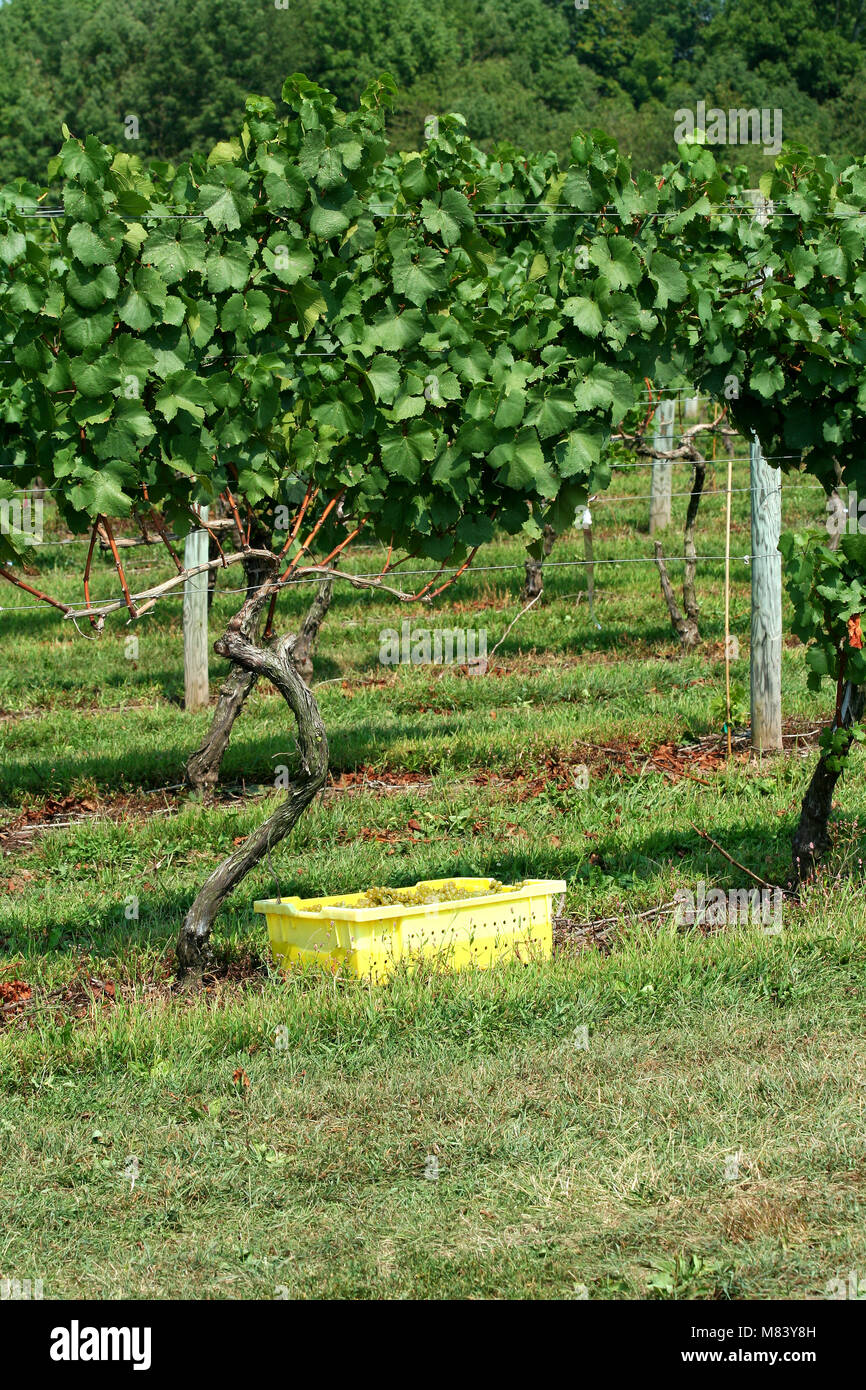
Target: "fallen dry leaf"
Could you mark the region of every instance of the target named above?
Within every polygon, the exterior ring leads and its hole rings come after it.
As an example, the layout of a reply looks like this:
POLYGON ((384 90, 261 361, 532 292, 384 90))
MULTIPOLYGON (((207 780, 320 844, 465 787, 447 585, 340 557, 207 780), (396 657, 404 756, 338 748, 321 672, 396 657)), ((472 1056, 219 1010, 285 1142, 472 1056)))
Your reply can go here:
POLYGON ((10 981, 0 982, 0 1005, 22 1005, 27 1000, 31 998, 31 987, 24 981, 14 979, 10 981))

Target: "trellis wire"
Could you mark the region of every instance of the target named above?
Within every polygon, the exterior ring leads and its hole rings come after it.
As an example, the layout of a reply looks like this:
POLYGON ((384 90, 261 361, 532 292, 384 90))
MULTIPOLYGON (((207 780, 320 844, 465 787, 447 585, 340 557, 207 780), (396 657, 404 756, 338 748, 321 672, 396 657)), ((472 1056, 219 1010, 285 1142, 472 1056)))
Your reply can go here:
MULTIPOLYGON (((53 497, 56 493, 56 488, 40 487, 32 486, 28 488, 13 489, 13 495, 25 496, 35 491, 53 497)), ((652 467, 654 460, 650 459, 634 463, 622 463, 616 462, 611 464, 612 471, 623 469, 652 467)), ((768 461, 773 460, 796 459, 800 455, 771 455, 765 457, 768 461)), ((681 458, 670 460, 674 463, 689 464, 692 460, 681 458)), ((748 458, 735 458, 730 461, 737 463, 748 463, 748 458)), ((823 490, 819 484, 814 485, 797 485, 798 489, 802 488, 813 487, 823 490)), ((710 466, 721 461, 709 459, 704 461, 710 466)))
MULTIPOLYGON (((646 502, 645 494, 622 495, 601 494, 592 498, 592 505, 597 506, 620 502, 646 502)), ((72 545, 89 545, 89 537, 73 537, 56 540, 39 542, 42 549, 72 545)), ((701 494, 701 501, 716 500, 727 496, 727 489, 704 489, 701 494)), ((820 484, 800 484, 784 488, 786 493, 805 491, 825 491, 820 484)), ((693 495, 693 490, 673 491, 671 497, 687 498, 693 495)), ((739 487, 730 490, 732 494, 748 494, 752 492, 752 487, 739 487)), ((13 495, 27 496, 30 490, 16 490, 13 495)), ((171 540, 178 541, 183 537, 173 536, 171 540)), ((479 571, 473 567, 473 572, 479 571)), ((152 543, 156 547, 155 539, 152 543)))
MULTIPOLYGON (((657 221, 674 220, 694 209, 694 203, 666 212, 631 212, 609 205, 599 211, 581 211, 542 201, 493 204, 483 209, 472 209, 476 218, 500 217, 512 220, 538 220, 546 217, 648 219, 657 221)), ((207 214, 151 211, 136 215, 113 212, 105 214, 130 223, 139 223, 150 220, 207 220, 207 214)), ((757 221, 754 203, 732 202, 695 213, 697 217, 746 217, 757 221)), ((62 219, 72 215, 65 209, 16 209, 11 210, 19 218, 35 218, 62 219)), ((420 209, 397 212, 393 206, 366 204, 366 210, 373 216, 404 218, 418 217, 420 209)), ((782 200, 775 200, 771 217, 802 217, 802 213, 781 206, 782 200)), ((267 211, 278 220, 296 220, 285 213, 277 213, 267 203, 255 204, 254 212, 267 211)), ((866 216, 863 210, 834 211, 834 219, 866 216)))
MULTIPOLYGON (((607 557, 590 560, 544 561, 545 569, 611 564, 657 564, 653 556, 637 557, 607 557)), ((523 561, 513 564, 470 567, 464 575, 507 571, 518 572, 523 571, 523 561)), ((665 563, 684 563, 725 560, 723 555, 670 556, 665 563)), ((48 605, 41 602, 36 604, 14 605, 0 605, 0 614, 14 611, 47 610, 48 605)), ((299 576, 280 585, 280 589, 288 589, 298 584, 319 583, 322 576, 317 574, 299 576)), ((352 574, 347 572, 335 575, 349 582, 353 579, 383 579, 382 571, 375 572, 352 574)), ((440 575, 441 569, 415 569, 396 572, 397 577, 440 575)), ((167 599, 183 598, 181 589, 175 592, 152 596, 148 601, 158 602, 167 599)), ((217 591, 218 595, 248 592, 248 585, 233 587, 222 587, 217 591)), ((749 564, 752 560, 769 558, 769 554, 750 554, 737 557, 742 563, 749 564)), ((103 603, 116 601, 113 596, 95 600, 90 611, 94 611, 103 603)), ((88 610, 72 611, 70 617, 86 617, 88 610)), ((455 583, 461 582, 463 575, 455 583)))

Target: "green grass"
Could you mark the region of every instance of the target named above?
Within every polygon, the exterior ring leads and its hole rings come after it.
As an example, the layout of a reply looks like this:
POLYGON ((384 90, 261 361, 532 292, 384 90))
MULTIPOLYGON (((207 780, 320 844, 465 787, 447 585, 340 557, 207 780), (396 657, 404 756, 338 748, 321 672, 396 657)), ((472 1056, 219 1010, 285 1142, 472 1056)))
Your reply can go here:
POLYGON ((280 1285, 293 1297, 569 1297, 583 1284, 591 1297, 642 1297, 657 1271, 698 1254, 705 1272, 681 1297, 821 1297, 828 1278, 861 1265, 862 1063, 857 1042, 862 1012, 863 910, 841 931, 819 914, 782 940, 744 931, 731 943, 660 933, 637 935, 606 960, 596 954, 475 977, 399 979, 385 991, 298 977, 192 1003, 131 1001, 108 1014, 59 1029, 46 1019, 22 1038, 4 1104, 3 1188, 16 1194, 16 1220, 5 1241, 4 1264, 43 1275, 49 1296, 271 1297, 280 1285), (586 1050, 576 1030, 588 1026, 586 1050))
MULTIPOLYGON (((862 754, 841 788, 836 847, 824 881, 799 904, 786 903, 779 935, 751 923, 706 933, 676 925, 672 912, 638 916, 698 884, 743 888, 748 880, 697 833, 703 828, 749 871, 775 882, 785 876, 792 828, 816 752, 790 737, 783 757, 735 759, 671 780, 651 761, 654 750, 720 735, 724 564, 709 560, 699 567, 702 647, 681 657, 650 564, 598 565, 594 624, 588 615, 581 568, 549 568, 544 600, 512 627, 487 677, 378 664, 379 634, 406 616, 396 600, 339 589, 321 639, 316 675, 336 780, 279 850, 228 901, 215 935, 222 966, 199 996, 175 990, 171 943, 201 878, 267 813, 276 768, 294 755, 284 704, 260 688, 239 722, 223 767, 224 798, 207 809, 175 788, 208 719, 183 713, 179 603, 164 602, 138 627, 138 660, 127 659, 123 620, 90 642, 49 612, 0 612, 0 823, 67 797, 72 825, 14 837, 0 869, 0 981, 25 980, 33 992, 24 1012, 0 1024, 0 1198, 14 1214, 0 1247, 0 1277, 42 1278, 49 1297, 558 1298, 815 1298, 852 1269, 863 1272, 862 1019, 866 924, 862 877, 862 754), (611 918, 611 950, 579 949, 563 931, 553 962, 452 976, 427 970, 377 988, 339 978, 274 972, 254 898, 281 893, 334 893, 458 874, 565 877, 569 921, 611 918), (588 789, 573 774, 588 765, 588 789)), ((507 568, 468 575, 412 624, 486 628, 491 648, 520 610, 520 547, 489 545, 478 564, 507 568)), ((596 557, 646 558, 645 504, 618 502, 596 509, 596 557)), ((790 731, 818 729, 830 702, 807 691, 802 650, 792 643, 784 655, 784 712, 790 731)), ((63 597, 81 596, 74 546, 48 548, 38 585, 63 597)), ((743 653, 734 674, 747 685, 749 570, 733 562, 732 615, 743 653)), ((723 554, 721 493, 702 508, 698 553, 723 554)), ((735 494, 734 556, 748 552, 747 497, 735 494)), ((811 494, 790 492, 785 524, 814 521, 811 494)), ((639 492, 647 479, 636 469, 614 479, 613 494, 639 492)), ((167 577, 160 560, 137 553, 141 582, 167 577)), ((211 630, 231 615, 236 596, 218 590, 211 630)), ((552 559, 582 558, 579 536, 560 540, 552 559)), ((110 593, 110 574, 100 558, 94 594, 110 593)), ((381 566, 370 550, 352 558, 358 572, 381 566)), ((285 613, 301 612, 309 594, 288 594, 285 613)), ((4 608, 29 601, 4 585, 4 608)), ((676 526, 665 539, 669 555, 681 549, 676 526)), ((212 659, 213 691, 226 664, 212 659)))

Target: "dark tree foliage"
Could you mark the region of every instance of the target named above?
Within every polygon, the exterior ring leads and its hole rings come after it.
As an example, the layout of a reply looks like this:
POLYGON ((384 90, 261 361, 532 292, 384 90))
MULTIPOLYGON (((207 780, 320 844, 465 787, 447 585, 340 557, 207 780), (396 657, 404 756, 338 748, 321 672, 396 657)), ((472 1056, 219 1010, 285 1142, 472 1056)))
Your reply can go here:
MULTIPOLYGON (((393 72, 401 94, 389 134, 395 147, 420 148, 426 115, 460 110, 474 139, 489 149, 504 139, 524 148, 566 153, 575 126, 605 128, 642 167, 654 167, 674 155, 674 112, 701 99, 724 108, 747 106, 782 108, 785 135, 842 159, 861 153, 866 135, 866 0, 664 0, 590 0, 582 10, 571 0, 296 0, 281 8, 271 0, 0 0, 0 182, 22 177, 40 182, 61 141, 61 123, 121 147, 129 137, 129 115, 138 121, 135 154, 174 162, 225 137, 238 126, 249 90, 277 99, 285 72, 303 70, 349 105, 381 70, 393 72)), ((754 176, 769 167, 758 147, 741 154, 754 176)))

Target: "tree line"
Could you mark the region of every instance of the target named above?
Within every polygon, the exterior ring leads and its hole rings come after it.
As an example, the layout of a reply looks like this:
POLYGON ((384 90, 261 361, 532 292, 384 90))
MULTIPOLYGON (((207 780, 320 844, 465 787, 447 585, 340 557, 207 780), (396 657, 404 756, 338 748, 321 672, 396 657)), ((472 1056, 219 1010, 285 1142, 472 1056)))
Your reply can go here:
MULTIPOLYGON (((471 138, 488 150, 505 139, 522 148, 566 155, 574 128, 600 127, 616 138, 638 167, 656 167, 676 154, 674 112, 703 100, 722 108, 776 108, 784 114, 784 136, 839 158, 856 157, 866 145, 866 0, 668 0, 664 7, 648 0, 382 0, 374 6, 365 0, 23 0, 0 0, 0 182, 22 177, 42 183, 48 161, 59 149, 63 122, 76 134, 92 133, 108 144, 130 147, 147 159, 177 161, 230 135, 242 121, 245 96, 252 91, 278 100, 286 72, 303 71, 350 107, 381 70, 394 74, 400 92, 389 130, 392 148, 420 149, 427 115, 457 110, 464 115, 471 138)), ((770 166, 761 148, 747 145, 736 152, 755 176, 770 166)))

